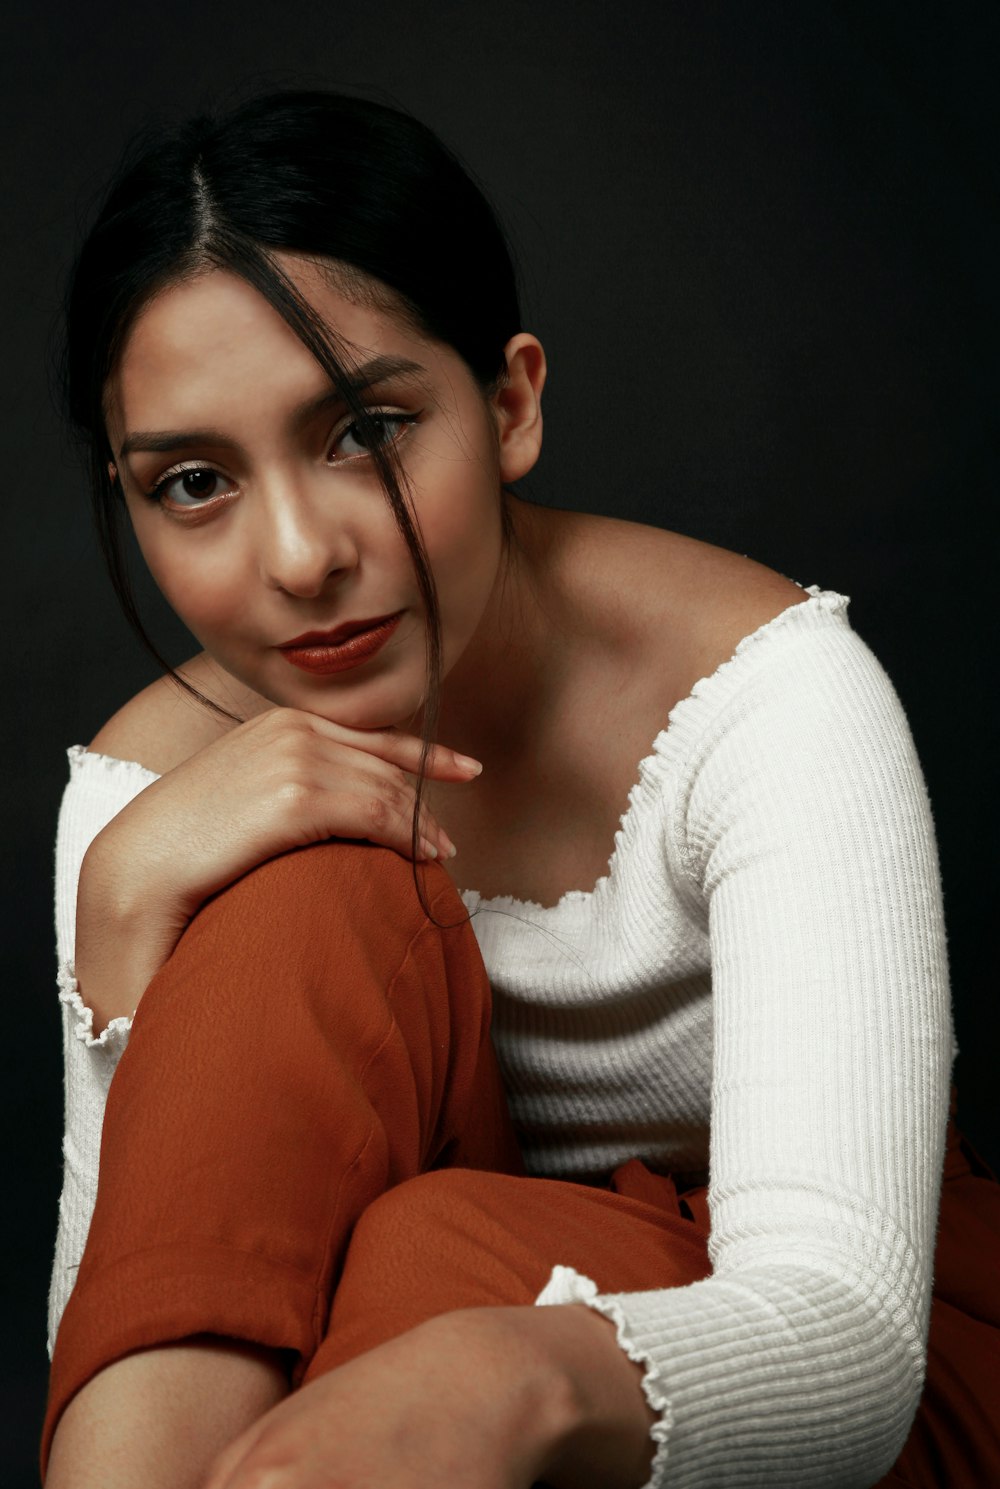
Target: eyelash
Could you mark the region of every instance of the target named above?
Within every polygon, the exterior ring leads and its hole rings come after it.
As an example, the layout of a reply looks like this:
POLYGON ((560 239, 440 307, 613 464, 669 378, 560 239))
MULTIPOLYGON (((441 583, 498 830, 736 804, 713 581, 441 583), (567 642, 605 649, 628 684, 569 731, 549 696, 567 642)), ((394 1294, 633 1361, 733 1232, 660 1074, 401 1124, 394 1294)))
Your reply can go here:
MULTIPOLYGON (((187 474, 204 471, 219 474, 211 465, 191 463, 172 467, 164 473, 145 494, 151 503, 162 504, 166 490, 174 481, 187 474)), ((384 425, 399 424, 405 426, 417 423, 421 415, 372 411, 371 416, 375 422, 384 425)), ((358 420, 353 420, 342 428, 331 443, 331 448, 335 447, 345 436, 358 428, 358 420)), ((348 461, 368 459, 370 452, 364 451, 347 457, 348 461)), ((207 497, 203 505, 207 505, 215 498, 207 497)), ((384 442, 391 445, 394 441, 389 439, 384 442)), ((400 438, 402 431, 394 437, 400 438)), ((187 510, 197 510, 196 506, 187 510)), ((341 464, 346 462, 340 461, 335 464, 341 464)))
MULTIPOLYGON (((408 414, 396 412, 371 411, 371 416, 376 423, 410 425, 415 424, 420 418, 420 414, 408 414)), ((332 443, 337 443, 353 430, 357 429, 357 420, 352 420, 349 424, 345 425, 332 443)), ((364 458, 364 454, 348 457, 348 459, 357 459, 364 458)), ((392 444, 394 440, 389 440, 385 443, 392 444)), ((397 440, 400 436, 401 432, 395 436, 397 440)))

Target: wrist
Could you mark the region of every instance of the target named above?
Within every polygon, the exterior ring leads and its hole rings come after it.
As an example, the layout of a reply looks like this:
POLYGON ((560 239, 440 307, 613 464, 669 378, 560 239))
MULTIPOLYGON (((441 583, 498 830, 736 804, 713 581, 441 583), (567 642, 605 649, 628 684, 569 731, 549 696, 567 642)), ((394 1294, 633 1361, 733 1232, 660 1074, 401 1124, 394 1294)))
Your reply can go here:
POLYGON ((511 1445, 510 1461, 522 1466, 531 1482, 541 1481, 555 1489, 641 1489, 649 1480, 654 1449, 650 1430, 656 1419, 645 1398, 642 1367, 631 1360, 618 1344, 615 1326, 599 1312, 577 1303, 564 1305, 484 1308, 443 1315, 421 1327, 452 1335, 451 1350, 463 1369, 485 1370, 494 1383, 494 1396, 501 1418, 501 1440, 511 1445))
POLYGON ((631 1360, 618 1343, 616 1326, 605 1315, 581 1302, 535 1308, 543 1320, 538 1327, 548 1333, 553 1354, 566 1377, 575 1411, 558 1438, 551 1443, 543 1477, 555 1489, 642 1489, 649 1481, 655 1446, 650 1432, 657 1418, 648 1403, 643 1386, 644 1367, 631 1360))

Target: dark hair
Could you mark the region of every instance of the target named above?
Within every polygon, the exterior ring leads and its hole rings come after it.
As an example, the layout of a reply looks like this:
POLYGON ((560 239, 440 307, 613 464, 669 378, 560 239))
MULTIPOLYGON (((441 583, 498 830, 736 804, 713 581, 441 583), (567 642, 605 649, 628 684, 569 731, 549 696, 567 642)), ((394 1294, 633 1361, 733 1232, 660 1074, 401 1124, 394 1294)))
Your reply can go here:
MULTIPOLYGON (((440 684, 440 625, 434 579, 411 514, 409 485, 392 445, 379 444, 379 428, 351 386, 341 342, 282 271, 273 254, 283 251, 323 258, 345 294, 405 319, 418 333, 450 346, 462 357, 485 395, 502 386, 506 373, 503 348, 521 327, 516 275, 504 234, 482 190, 428 127, 394 107, 327 91, 290 91, 261 96, 218 116, 203 115, 175 127, 139 136, 127 154, 74 265, 67 298, 64 388, 69 419, 88 447, 94 516, 112 582, 127 619, 150 654, 181 685, 219 713, 226 711, 199 693, 166 662, 144 629, 131 586, 123 541, 124 493, 107 468, 114 459, 105 428, 104 393, 135 319, 152 297, 166 286, 216 266, 242 276, 278 311, 325 371, 355 418, 413 562, 427 616, 427 695, 417 808, 437 715, 440 684)), ((509 513, 503 504, 504 534, 510 538, 509 513)))

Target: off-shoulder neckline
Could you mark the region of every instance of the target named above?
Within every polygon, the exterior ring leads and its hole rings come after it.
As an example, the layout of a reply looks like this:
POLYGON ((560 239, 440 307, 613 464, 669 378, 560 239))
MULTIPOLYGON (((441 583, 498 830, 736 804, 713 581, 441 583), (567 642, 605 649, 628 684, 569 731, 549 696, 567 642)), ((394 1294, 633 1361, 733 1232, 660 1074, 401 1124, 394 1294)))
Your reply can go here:
MULTIPOLYGON (((846 616, 851 597, 815 585, 799 586, 808 598, 794 602, 739 641, 731 655, 711 673, 697 680, 687 695, 674 705, 647 753, 638 763, 635 779, 617 829, 607 871, 590 890, 568 890, 551 906, 505 894, 484 899, 475 889, 462 890, 462 898, 469 912, 485 910, 510 911, 519 916, 553 916, 570 907, 576 910, 603 894, 612 879, 618 855, 628 828, 651 787, 651 779, 682 759, 699 711, 733 681, 733 671, 747 655, 755 653, 762 643, 795 624, 808 623, 826 616, 846 616)), ((90 750, 79 743, 66 750, 73 769, 86 768, 107 773, 109 777, 126 776, 147 785, 161 777, 135 760, 125 760, 90 750)))
POLYGON ((793 603, 740 640, 731 655, 710 674, 705 675, 670 709, 665 723, 652 742, 649 752, 639 761, 624 811, 620 818, 606 871, 589 890, 567 890, 551 906, 505 894, 486 898, 473 889, 462 890, 463 902, 470 913, 489 911, 512 914, 516 918, 557 917, 561 911, 575 915, 588 910, 611 886, 620 851, 645 802, 653 800, 665 775, 682 766, 698 728, 698 717, 703 718, 712 701, 724 694, 745 656, 756 654, 762 642, 784 632, 792 624, 809 624, 829 616, 845 618, 851 597, 813 585, 801 587, 808 598, 793 603))

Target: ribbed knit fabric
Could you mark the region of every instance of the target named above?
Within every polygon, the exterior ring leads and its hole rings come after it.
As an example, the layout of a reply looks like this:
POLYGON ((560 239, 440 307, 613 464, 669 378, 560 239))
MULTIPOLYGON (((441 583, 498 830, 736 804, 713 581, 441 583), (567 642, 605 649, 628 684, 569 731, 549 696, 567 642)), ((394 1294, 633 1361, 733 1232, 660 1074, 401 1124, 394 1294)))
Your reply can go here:
MULTIPOLYGON (((954 1038, 937 852, 929 800, 903 709, 882 667, 848 622, 847 597, 812 586, 804 599, 743 640, 732 657, 677 705, 640 766, 607 873, 591 893, 570 892, 553 908, 465 893, 495 994, 494 1038, 531 1173, 599 1179, 632 1155, 688 1181, 708 1176, 713 1276, 684 1288, 616 1295, 613 1278, 585 1278, 558 1266, 538 1303, 584 1301, 615 1320, 623 1349, 646 1366, 645 1391, 659 1415, 652 1486, 871 1486, 894 1464, 908 1433, 922 1385, 954 1038)), ((95 1041, 72 974, 75 893, 82 857, 94 834, 155 776, 133 763, 113 761, 74 746, 57 841, 56 902, 66 1060, 66 1171, 50 1303, 50 1349, 86 1238, 93 1204, 103 1100, 129 1029, 119 1018, 95 1041)))

